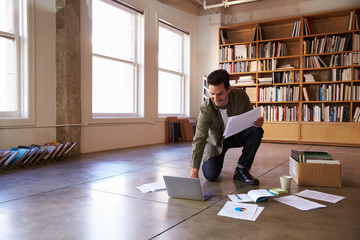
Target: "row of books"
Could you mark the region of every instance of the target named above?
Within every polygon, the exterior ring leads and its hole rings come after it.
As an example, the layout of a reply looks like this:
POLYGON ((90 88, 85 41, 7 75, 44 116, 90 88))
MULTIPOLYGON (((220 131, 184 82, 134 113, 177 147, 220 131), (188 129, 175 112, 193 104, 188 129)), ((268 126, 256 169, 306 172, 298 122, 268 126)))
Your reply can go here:
POLYGON ((287 54, 287 52, 286 43, 276 42, 270 42, 266 43, 260 43, 259 46, 258 57, 261 58, 266 58, 275 57, 286 56, 287 54))
POLYGON ((168 143, 172 143, 186 141, 192 141, 194 136, 196 125, 196 119, 187 118, 167 117, 166 120, 165 128, 166 142, 168 143))
POLYGON ((354 34, 354 42, 353 40, 354 44, 354 50, 357 51, 355 50, 360 50, 360 35, 359 33, 355 33, 357 34, 354 34))
POLYGON ((304 60, 304 67, 307 68, 316 68, 327 67, 327 66, 320 57, 316 55, 316 56, 305 57, 304 60))
POLYGON ((302 163, 321 163, 338 164, 333 159, 330 153, 327 151, 298 150, 292 149, 291 152, 290 156, 296 161, 302 163))
POLYGON ((0 169, 26 166, 33 165, 46 162, 60 160, 64 158, 74 147, 77 144, 73 142, 53 142, 48 144, 40 145, 21 146, 15 147, 8 150, 0 149, 0 169))
POLYGON ((353 100, 356 101, 360 101, 360 85, 354 85, 353 88, 353 100))
POLYGON ((353 122, 360 122, 360 107, 356 107, 355 111, 354 112, 353 118, 353 122))
POLYGON ((360 65, 360 53, 358 52, 357 52, 353 54, 353 65, 360 65))
POLYGON ((270 87, 259 87, 258 92, 258 101, 261 102, 280 102, 295 101, 299 101, 299 86, 272 86, 270 87))
POLYGON ((300 80, 300 72, 297 70, 293 71, 281 72, 273 72, 272 75, 273 83, 298 83, 300 80))
POLYGON ((299 20, 300 21, 295 21, 294 23, 293 32, 292 30, 292 35, 290 36, 295 37, 296 37, 300 36, 301 28, 301 21, 299 20))
POLYGON ((225 70, 229 73, 233 73, 248 72, 255 72, 256 70, 256 61, 243 61, 245 62, 240 62, 222 63, 220 65, 220 69, 224 69, 225 70))
POLYGON ((328 85, 325 84, 321 85, 312 86, 313 90, 315 87, 315 91, 312 91, 313 94, 310 99, 308 89, 307 87, 303 87, 303 92, 304 100, 307 101, 350 101, 351 99, 351 86, 349 85, 340 84, 336 84, 328 85))
POLYGON ((251 76, 241 76, 236 80, 230 80, 230 85, 250 85, 255 83, 255 78, 257 78, 253 75, 249 75, 251 76))
POLYGON ((261 113, 264 118, 265 121, 298 121, 298 110, 299 110, 298 106, 276 105, 269 105, 265 106, 261 106, 261 113))
POLYGON ((238 45, 230 46, 220 47, 219 52, 219 61, 226 61, 243 60, 252 59, 256 57, 255 54, 255 48, 256 50, 255 44, 241 44, 243 45, 238 45))
POLYGON ((347 51, 351 51, 352 47, 351 45, 352 43, 351 38, 352 40, 351 34, 346 34, 348 35, 342 36, 337 35, 320 37, 320 38, 316 37, 313 39, 308 39, 303 41, 303 48, 304 54, 310 54, 327 53, 338 52, 347 51))
POLYGON ((356 80, 360 80, 360 69, 354 69, 354 74, 353 79, 356 80))
POLYGON ((258 63, 258 71, 272 71, 277 69, 277 59, 265 59, 263 60, 259 60, 258 63))
MULTIPOLYGON (((352 72, 351 68, 336 68, 326 71, 322 71, 321 80, 318 75, 316 81, 315 78, 311 73, 304 73, 304 80, 305 82, 328 81, 336 82, 337 81, 348 81, 352 79, 351 72, 352 74, 352 72)), ((360 79, 360 72, 358 69, 354 69, 354 77, 355 81, 359 76, 360 79)))
POLYGON ((323 103, 321 106, 317 105, 311 106, 307 104, 304 104, 302 110, 302 121, 311 122, 350 122, 350 107, 348 106, 325 106, 323 103))
MULTIPOLYGON (((345 54, 340 54, 332 55, 330 61, 329 67, 344 66, 348 66, 352 65, 352 60, 353 54, 351 53, 343 53, 345 54)), ((358 55, 356 52, 354 55, 354 61, 356 56, 356 59, 358 55)))

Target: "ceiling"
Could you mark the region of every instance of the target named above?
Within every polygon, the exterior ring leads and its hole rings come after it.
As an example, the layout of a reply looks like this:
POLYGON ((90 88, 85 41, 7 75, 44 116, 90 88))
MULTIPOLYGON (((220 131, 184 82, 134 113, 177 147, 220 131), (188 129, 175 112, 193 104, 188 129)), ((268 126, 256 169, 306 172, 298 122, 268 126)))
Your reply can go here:
MULTIPOLYGON (((195 12, 196 12, 201 15, 205 13, 209 14, 210 13, 218 13, 224 6, 219 5, 221 6, 218 7, 214 5, 222 4, 224 0, 172 0, 157 0, 160 2, 167 5, 184 10, 185 9, 195 12), (209 8, 205 9, 204 10, 204 3, 209 8)), ((234 2, 239 2, 239 0, 227 0, 228 3, 230 3, 228 7, 234 6, 236 5, 232 5, 231 2, 236 3, 234 2)), ((245 2, 250 1, 248 2, 260 1, 258 0, 242 0, 245 2)))

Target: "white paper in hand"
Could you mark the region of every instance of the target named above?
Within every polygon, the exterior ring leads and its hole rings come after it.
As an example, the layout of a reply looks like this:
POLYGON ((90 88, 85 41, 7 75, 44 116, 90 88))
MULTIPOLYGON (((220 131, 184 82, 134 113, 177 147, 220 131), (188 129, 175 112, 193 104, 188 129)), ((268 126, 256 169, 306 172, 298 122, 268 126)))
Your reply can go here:
POLYGON ((228 122, 223 135, 226 139, 227 138, 235 134, 240 132, 249 127, 253 126, 255 121, 261 116, 261 108, 259 107, 252 110, 242 114, 231 117, 228 118, 228 122))

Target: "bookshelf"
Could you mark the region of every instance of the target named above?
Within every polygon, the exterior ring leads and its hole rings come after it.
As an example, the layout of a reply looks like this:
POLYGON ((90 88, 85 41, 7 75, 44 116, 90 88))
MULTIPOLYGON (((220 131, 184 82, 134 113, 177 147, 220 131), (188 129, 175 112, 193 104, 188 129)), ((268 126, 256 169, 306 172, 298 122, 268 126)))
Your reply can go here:
POLYGON ((219 68, 229 71, 232 87, 242 87, 248 94, 253 105, 261 108, 265 120, 263 141, 360 146, 360 125, 359 121, 360 107, 360 33, 359 25, 360 9, 348 9, 273 20, 219 27, 219 68))

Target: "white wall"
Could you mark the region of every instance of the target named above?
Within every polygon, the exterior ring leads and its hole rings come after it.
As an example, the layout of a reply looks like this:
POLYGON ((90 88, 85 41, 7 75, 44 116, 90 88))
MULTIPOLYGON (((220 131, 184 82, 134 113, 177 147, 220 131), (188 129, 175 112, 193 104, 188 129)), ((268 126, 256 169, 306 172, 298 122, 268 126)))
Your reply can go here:
POLYGON ((41 144, 56 140, 56 130, 55 126, 56 120, 56 67, 55 63, 56 59, 56 54, 55 49, 56 43, 55 39, 56 35, 55 22, 56 24, 56 13, 55 0, 36 0, 29 3, 34 3, 29 17, 34 24, 31 29, 29 38, 34 41, 30 45, 32 54, 30 57, 30 64, 35 67, 31 71, 34 82, 35 80, 34 88, 31 90, 34 95, 34 99, 35 106, 32 106, 33 116, 31 120, 33 123, 30 125, 26 125, 7 127, 0 124, 0 148, 7 149, 20 145, 41 144))
POLYGON ((199 95, 201 83, 198 78, 198 59, 197 55, 198 49, 198 16, 175 9, 163 4, 156 0, 149 0, 145 1, 135 0, 125 0, 130 4, 140 9, 144 10, 145 22, 145 97, 145 115, 143 119, 125 119, 119 123, 94 123, 91 119, 91 110, 89 106, 91 90, 91 67, 89 63, 91 59, 89 42, 86 41, 90 37, 88 12, 85 0, 82 5, 82 21, 81 25, 83 42, 82 43, 82 121, 81 152, 84 153, 110 149, 122 148, 152 144, 161 143, 165 142, 165 119, 158 118, 157 109, 157 94, 158 90, 157 77, 157 33, 158 19, 161 18, 185 30, 190 32, 191 49, 190 64, 191 68, 190 79, 190 102, 192 102, 190 109, 191 116, 198 109, 200 99, 199 95))

